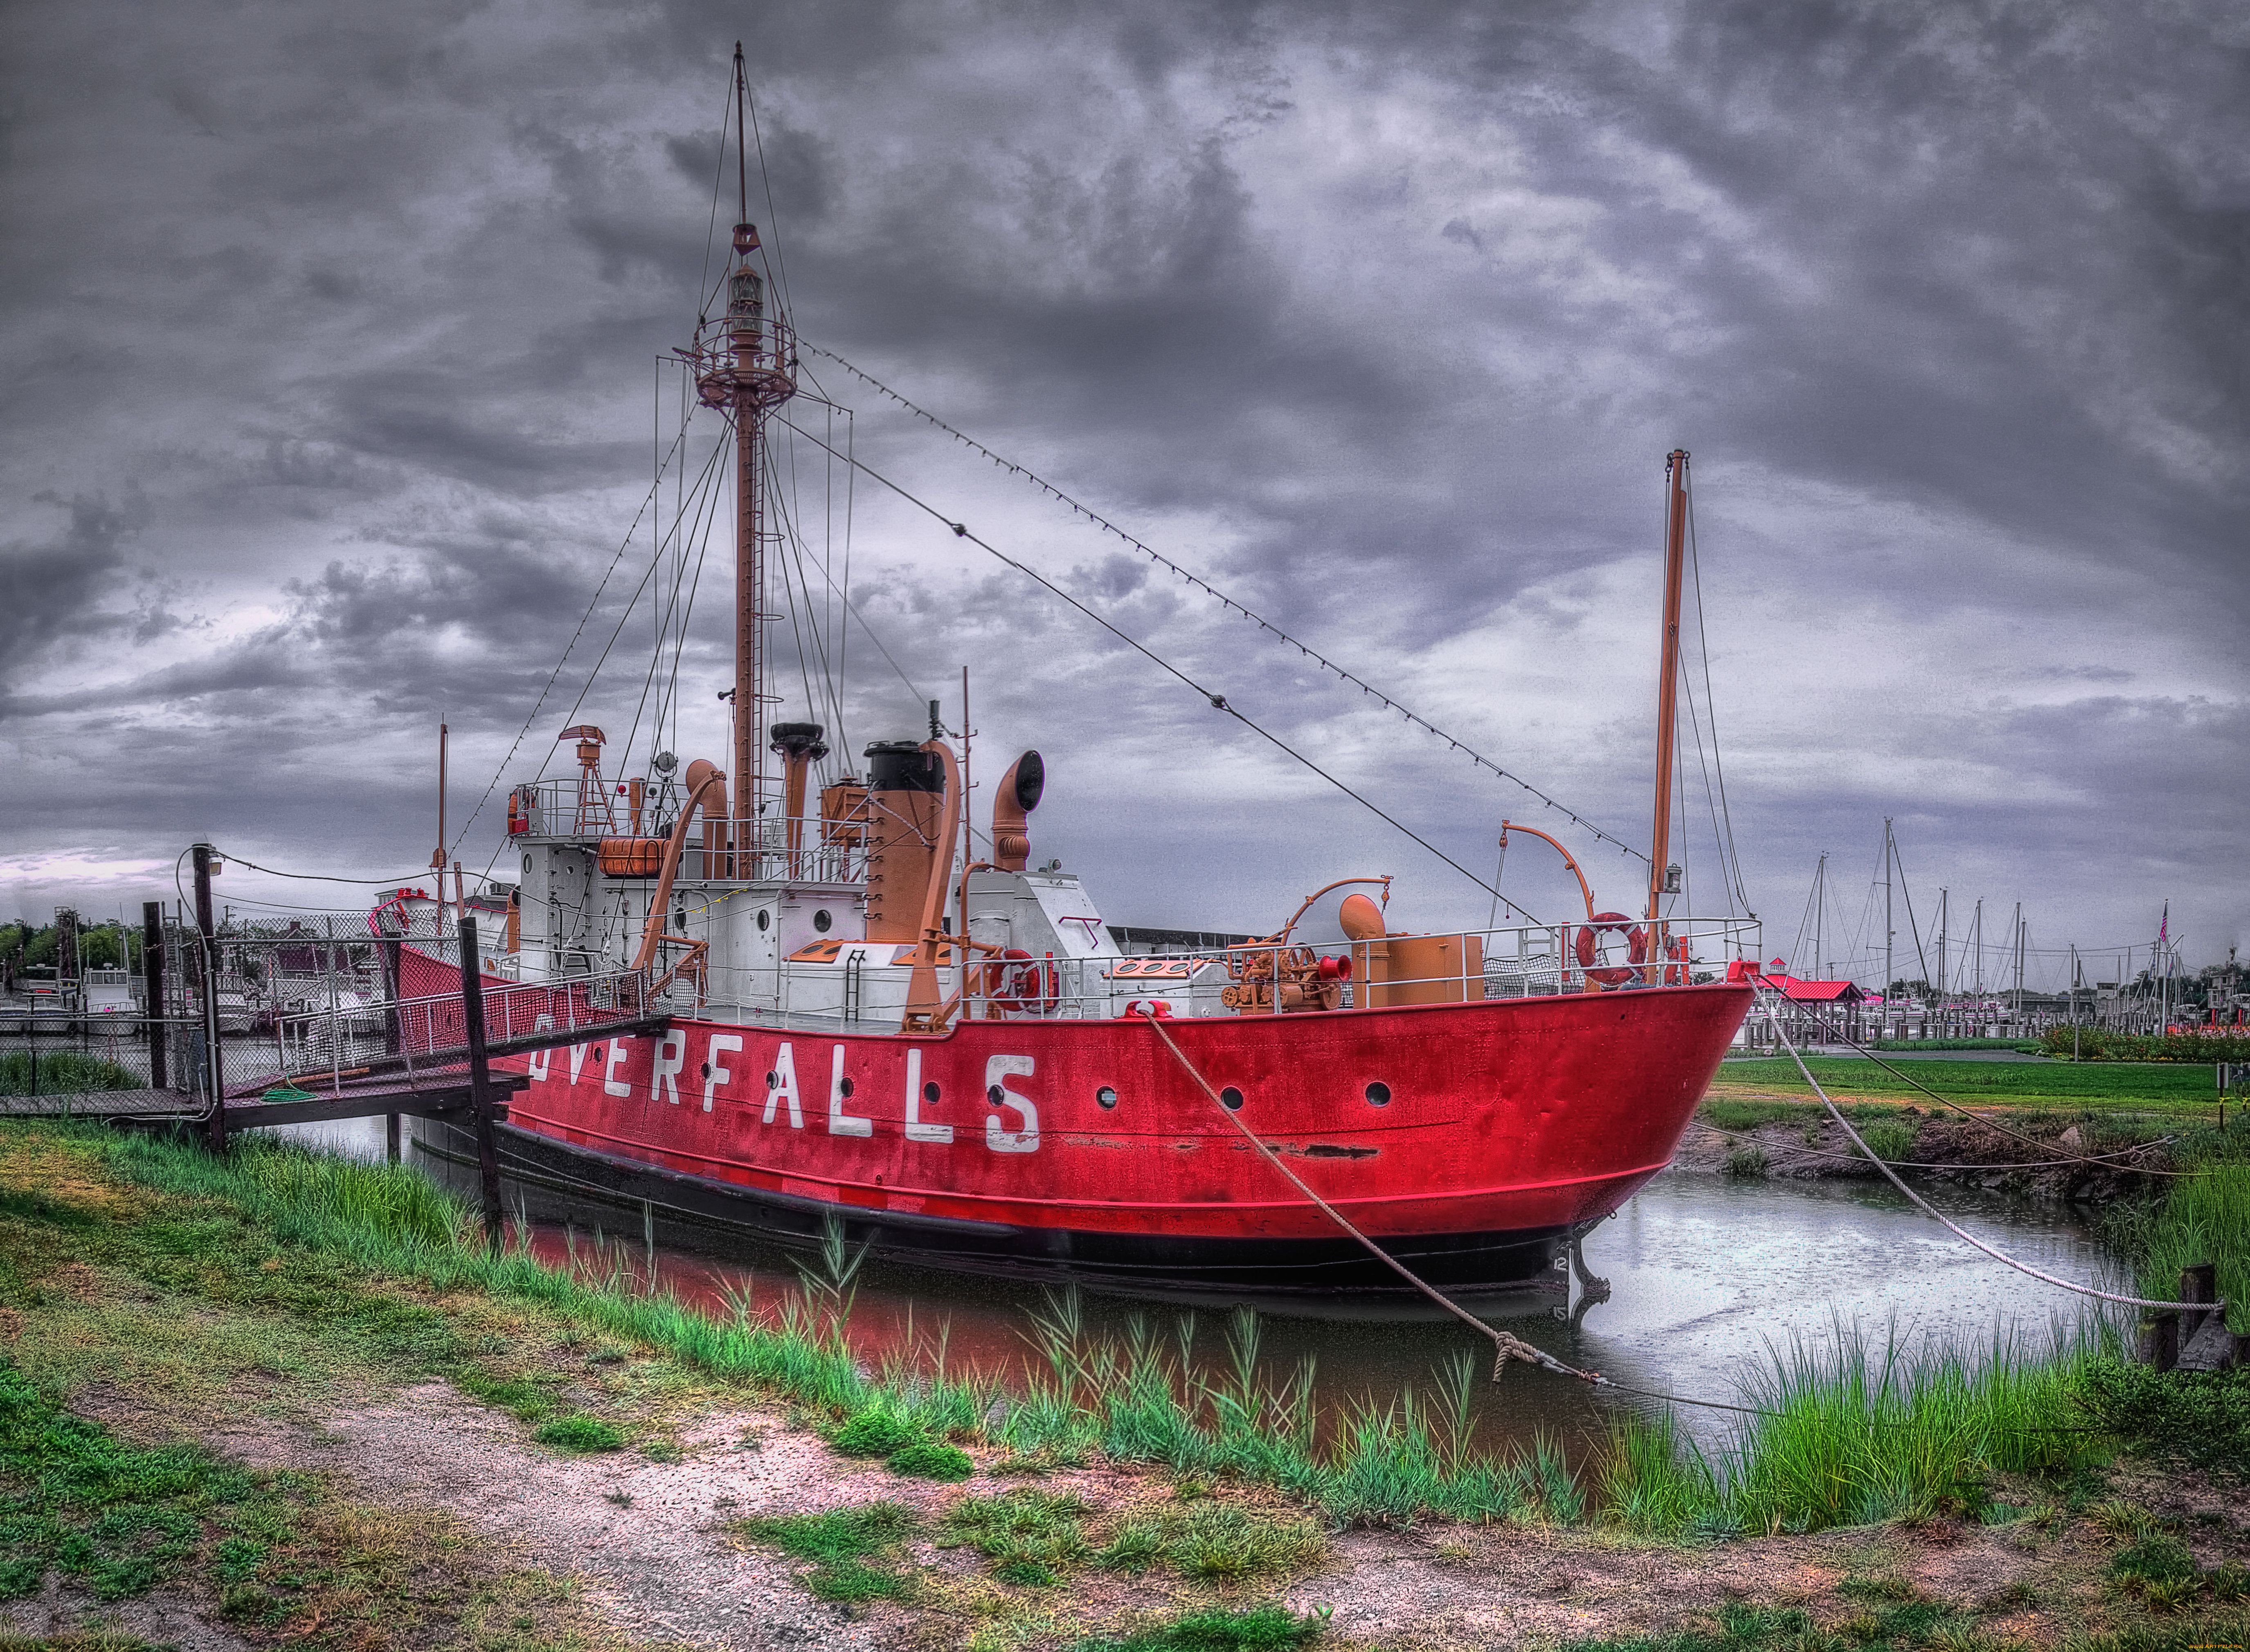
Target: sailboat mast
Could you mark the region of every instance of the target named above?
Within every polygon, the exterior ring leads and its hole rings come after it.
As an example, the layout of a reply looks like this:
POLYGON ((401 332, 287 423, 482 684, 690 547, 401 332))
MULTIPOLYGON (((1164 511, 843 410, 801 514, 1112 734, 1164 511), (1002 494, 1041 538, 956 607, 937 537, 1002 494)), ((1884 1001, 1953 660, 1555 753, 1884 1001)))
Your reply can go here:
POLYGON ((1671 890, 1669 842, 1685 532, 1688 453, 1676 449, 1667 458, 1667 556, 1657 718, 1657 761, 1654 793, 1652 864, 1647 917, 1653 923, 1660 917, 1661 897, 1671 890))
POLYGON ((748 218, 747 151, 747 70, 739 41, 734 61, 739 213, 731 238, 734 264, 727 280, 728 301, 724 317, 700 324, 693 357, 701 403, 726 413, 734 420, 736 469, 735 651, 733 699, 735 809, 738 878, 757 876, 757 820, 767 801, 765 711, 774 698, 766 691, 762 628, 765 623, 764 423, 772 411, 796 392, 797 351, 777 296, 770 315, 765 281, 754 258, 762 245, 756 228, 748 218))

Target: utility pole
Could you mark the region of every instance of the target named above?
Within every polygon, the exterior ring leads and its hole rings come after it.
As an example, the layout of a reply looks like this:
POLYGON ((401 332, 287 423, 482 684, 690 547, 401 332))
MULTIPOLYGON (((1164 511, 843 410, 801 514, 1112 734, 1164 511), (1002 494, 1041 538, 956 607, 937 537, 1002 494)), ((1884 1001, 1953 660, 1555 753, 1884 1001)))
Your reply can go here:
POLYGON ((1936 938, 1937 980, 1934 984, 1938 1003, 1942 1026, 1947 1019, 1948 973, 1947 963, 1947 926, 1949 912, 1949 890, 1941 886, 1936 938))

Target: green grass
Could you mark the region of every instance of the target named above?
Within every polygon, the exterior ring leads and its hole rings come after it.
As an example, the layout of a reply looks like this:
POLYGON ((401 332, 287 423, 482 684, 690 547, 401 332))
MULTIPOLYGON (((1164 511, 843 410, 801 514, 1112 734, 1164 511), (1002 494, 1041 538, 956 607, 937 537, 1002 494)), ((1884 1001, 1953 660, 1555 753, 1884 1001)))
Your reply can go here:
POLYGON ((1310 1644, 1320 1634, 1326 1621, 1325 1612, 1300 1616, 1276 1604, 1242 1610, 1218 1608, 1191 1614, 1126 1635, 1100 1634, 1077 1642, 1072 1652, 1282 1652, 1310 1644))
MULTIPOLYGON (((122 1444, 100 1426, 72 1416, 31 1384, 10 1361, 0 1360, 0 1600, 37 1594, 50 1570, 59 1570, 104 1601, 139 1595, 185 1573, 202 1552, 217 1548, 236 1527, 264 1526, 280 1518, 275 1500, 252 1476, 190 1445, 141 1449, 122 1444)), ((224 1558, 226 1566, 240 1575, 264 1558, 266 1545, 242 1537, 224 1558)))
POLYGON ((1860 1132, 1870 1152, 1886 1162, 1895 1164, 1911 1160, 1917 1132, 1914 1125, 1901 1121, 1885 1121, 1868 1125, 1860 1132))
MULTIPOLYGON (((1991 1100, 2036 1098, 2087 1105, 2125 1101, 2179 1106, 2216 1105, 2211 1066, 2038 1062, 1919 1062, 1900 1057, 1890 1063, 1947 1098, 1968 1105, 1991 1100)), ((1918 1093, 1911 1084, 1865 1059, 1808 1057, 1805 1065, 1824 1087, 1856 1096, 1895 1094, 1909 1101, 1918 1093)), ((1793 1060, 1786 1057, 1726 1062, 1717 1081, 1727 1085, 1747 1084, 1811 1095, 1793 1060)))
POLYGON ((804 1579, 808 1589, 820 1599, 852 1603, 878 1599, 905 1600, 914 1593, 914 1580, 874 1562, 894 1553, 915 1530, 912 1511, 895 1503, 880 1502, 812 1515, 756 1518, 737 1522, 732 1529, 747 1539, 775 1547, 794 1558, 817 1563, 804 1579))
MULTIPOLYGON (((119 1063, 79 1052, 59 1050, 37 1056, 37 1093, 47 1095, 72 1091, 145 1089, 143 1081, 119 1063)), ((28 1050, 0 1054, 0 1095, 25 1095, 32 1093, 32 1057, 28 1050)))
POLYGON ((578 1453, 597 1453, 620 1450, 626 1442, 624 1435, 613 1425, 585 1415, 572 1415, 550 1421, 537 1430, 534 1437, 541 1443, 578 1453))
MULTIPOLYGON (((1258 1319, 1241 1313, 1199 1350, 1191 1318, 1166 1337, 1135 1321, 1122 1338, 1089 1334, 1073 1297, 1058 1297, 1033 1326, 1045 1373, 1014 1394, 984 1380, 859 1365, 835 1320, 799 1316, 778 1326, 699 1312, 622 1273, 606 1279, 485 1248, 471 1215, 410 1168, 352 1163, 254 1140, 215 1160, 197 1147, 50 1124, 7 1126, 166 1195, 137 1222, 73 1232, 73 1249, 131 1244, 133 1269, 165 1291, 302 1318, 397 1370, 432 1370, 532 1421, 552 1423, 556 1386, 469 1358, 444 1315, 376 1288, 388 1278, 436 1293, 476 1292, 555 1312, 593 1344, 638 1344, 721 1381, 753 1384, 825 1418, 834 1444, 887 1458, 902 1472, 959 1471, 958 1440, 989 1444, 1016 1463, 1147 1464, 1186 1481, 1273 1487, 1336 1525, 1406 1525, 1430 1518, 1567 1524, 1605 1518, 1659 1532, 1808 1530, 1976 1503, 1978 1479, 1991 1472, 2069 1472, 2096 1440, 2046 1430, 2074 1421, 2072 1380, 2096 1349, 2001 1347, 1981 1362, 1844 1339, 1824 1353, 1798 1344, 1754 1388, 1750 1402, 1775 1409, 1708 1463, 1662 1428, 1625 1427, 1605 1469, 1582 1483, 1550 1440, 1495 1453, 1475 1447, 1477 1411, 1491 1396, 1475 1354, 1464 1349, 1428 1386, 1316 1422, 1310 1364, 1277 1382, 1260 1358, 1258 1319)), ((1125 1539, 1109 1558, 1204 1577, 1251 1576, 1301 1563, 1293 1538, 1225 1529, 1236 1513, 1168 1513, 1150 1525, 1088 1531, 1084 1516, 1033 1500, 971 1499, 949 1532, 995 1559, 1055 1573, 1125 1539)))
POLYGON ((894 1474, 944 1482, 954 1482, 969 1478, 974 1471, 974 1463, 968 1454, 957 1447, 942 1442, 924 1440, 913 1442, 889 1455, 885 1464, 894 1474))
MULTIPOLYGON (((2250 1163, 2206 1159, 2201 1174, 2176 1183, 2148 1227, 2140 1244, 2139 1271, 2141 1294, 2161 1300, 2176 1297, 2183 1268, 2211 1261, 2218 1264, 2218 1296, 2228 1304, 2227 1321, 2235 1331, 2250 1330, 2250 1163)), ((2244 1132, 2230 1129, 2223 1144, 2213 1151, 2242 1151, 2244 1132)))
POLYGON ((1743 1383, 1743 1402, 1769 1415, 1743 1418, 1728 1450, 1713 1461, 1663 1425, 1621 1424, 1613 1431, 1603 1486, 1605 1502, 1620 1523, 1660 1535, 1713 1537, 1748 1532, 1798 1532, 1948 1512, 1973 1513, 1990 1500, 1984 1485, 1992 1474, 2069 1475, 2102 1456, 2100 1437, 2085 1432, 2074 1400, 2082 1374, 2115 1353, 2114 1338, 2091 1325, 2034 1351, 2000 1339, 1975 1363, 1944 1345, 1878 1344, 1854 1325, 1819 1342, 1795 1338, 1743 1383))

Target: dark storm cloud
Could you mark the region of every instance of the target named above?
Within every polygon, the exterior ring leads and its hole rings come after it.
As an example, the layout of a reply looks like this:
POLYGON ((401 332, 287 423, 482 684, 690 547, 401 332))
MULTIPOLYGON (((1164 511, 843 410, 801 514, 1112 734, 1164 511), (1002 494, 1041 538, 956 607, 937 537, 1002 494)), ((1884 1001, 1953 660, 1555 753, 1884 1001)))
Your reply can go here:
MULTIPOLYGON (((2109 848, 2075 887, 2097 905, 2222 875, 2225 782, 2250 756, 2238 647, 2250 465, 2250 35, 2218 3, 2138 14, 2075 4, 906 6, 866 1, 756 18, 763 182, 752 192, 803 331, 1057 480, 1606 822, 1645 819, 1647 568, 1663 451, 1695 450, 1717 695, 1756 873, 1779 888, 1886 811, 1979 876, 2085 855, 2121 805, 2179 825, 2163 848, 2109 848)), ((1 740, 30 785, 0 795, 0 832, 31 849, 255 816, 349 856, 420 842, 428 723, 449 712, 472 770, 570 708, 647 561, 652 357, 687 340, 734 204, 713 200, 723 59, 740 9, 680 0, 652 9, 178 7, 123 29, 103 5, 20 13, 0 196, 11 405, 0 419, 10 602, 0 616, 1 740), (72 798, 82 752, 136 775, 126 816, 72 798)), ((1115 641, 862 484, 853 597, 920 691, 975 663, 992 720, 1094 770, 1200 788, 1202 883, 1162 898, 1254 905, 1301 874, 1228 846, 1266 841, 1280 809, 1308 856, 1394 854, 1395 841, 1115 641)), ((857 448, 1470 856, 1521 795, 1471 775, 1263 635, 989 472, 814 356, 820 385, 859 410, 857 448)), ((1149 880, 1151 821, 1058 788, 1048 818, 1116 859, 1117 905, 1149 880)), ((914 699, 855 635, 852 735, 912 732, 914 699)), ((681 668, 697 706, 722 672, 725 571, 714 566, 681 668)), ((625 724, 645 680, 642 609, 587 704, 625 724)), ((2214 926, 2250 916, 2214 893, 2214 926)))

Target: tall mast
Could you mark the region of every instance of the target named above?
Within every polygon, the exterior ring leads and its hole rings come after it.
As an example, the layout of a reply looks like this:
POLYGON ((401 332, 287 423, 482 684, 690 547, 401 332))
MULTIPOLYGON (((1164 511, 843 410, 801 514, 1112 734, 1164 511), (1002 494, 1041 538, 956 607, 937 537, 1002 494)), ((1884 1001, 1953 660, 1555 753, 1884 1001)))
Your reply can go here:
MULTIPOLYGON (((736 471, 735 655, 733 697, 735 813, 737 851, 751 857, 759 848, 756 823, 767 799, 765 709, 774 698, 766 692, 762 627, 765 622, 764 421, 796 391, 797 349, 776 295, 770 315, 765 280, 753 258, 762 247, 756 227, 748 220, 747 155, 747 72, 740 42, 733 59, 738 181, 738 217, 734 229, 726 313, 716 321, 700 320, 693 358, 701 403, 728 414, 735 424, 736 471)), ((735 876, 756 876, 756 860, 744 860, 735 876)))
POLYGON ((1653 922, 1660 916, 1661 898, 1669 889, 1671 802, 1687 499, 1688 451, 1675 449, 1667 458, 1667 557, 1657 719, 1657 753, 1653 832, 1652 870, 1647 918, 1653 922))
POLYGON ((1895 851, 1891 817, 1885 817, 1883 887, 1885 893, 1885 925, 1884 967, 1882 989, 1886 1007, 1885 1020, 1888 1026, 1894 967, 1895 923, 1893 912, 1892 865, 1895 851))

